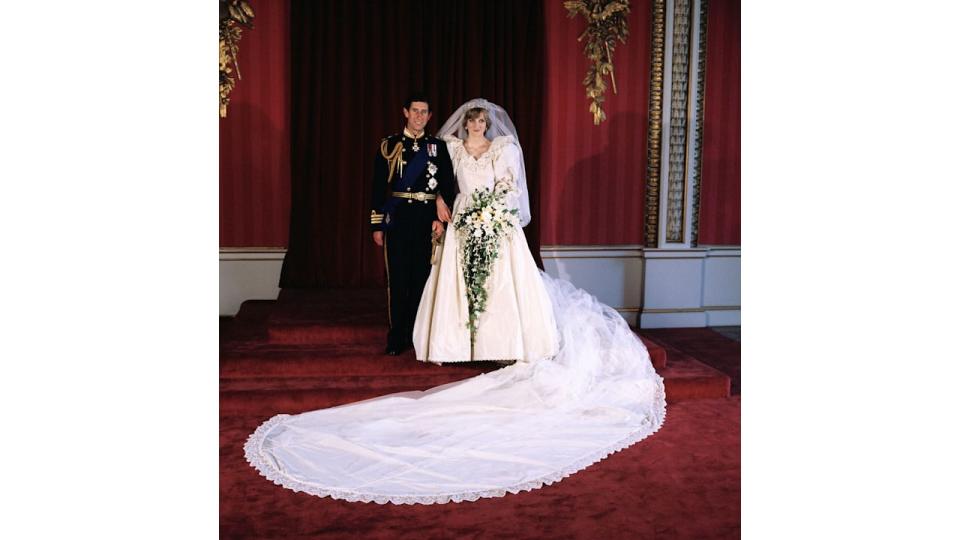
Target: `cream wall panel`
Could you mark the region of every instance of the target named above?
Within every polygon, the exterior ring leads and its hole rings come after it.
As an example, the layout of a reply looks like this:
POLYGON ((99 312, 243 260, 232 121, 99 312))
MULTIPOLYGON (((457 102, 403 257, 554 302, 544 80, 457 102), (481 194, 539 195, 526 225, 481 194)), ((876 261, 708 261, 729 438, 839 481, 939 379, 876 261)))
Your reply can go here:
MULTIPOLYGON (((721 326, 740 325, 740 248, 644 249, 638 246, 607 246, 603 247, 547 246, 541 252, 547 274, 567 280, 593 294, 602 302, 617 310, 629 324, 635 325, 641 308, 640 324, 645 328, 721 326)), ((243 301, 251 299, 275 299, 280 291, 278 285, 284 251, 220 250, 220 315, 235 316, 243 301)))
POLYGON ((740 309, 734 310, 707 310, 706 313, 707 317, 706 322, 706 326, 738 326, 741 324, 740 315, 740 309))
POLYGON ((219 284, 220 294, 219 307, 221 316, 235 316, 244 301, 252 299, 276 299, 280 291, 278 284, 285 251, 253 251, 231 250, 220 252, 219 273, 219 284))
POLYGON ((631 250, 555 251, 544 249, 542 253, 545 271, 552 276, 566 280, 596 296, 598 300, 618 310, 636 310, 640 306, 642 286, 643 262, 640 249, 631 250))
POLYGON ((644 309, 675 309, 698 308, 702 306, 702 291, 704 262, 703 257, 651 258, 648 253, 645 266, 644 303, 644 309))
POLYGON ((703 306, 740 306, 740 259, 739 250, 711 250, 705 261, 703 306))
POLYGON ((663 313, 650 313, 646 312, 642 314, 640 323, 642 328, 669 328, 692 327, 702 327, 707 326, 706 321, 706 314, 703 312, 685 312, 663 313))

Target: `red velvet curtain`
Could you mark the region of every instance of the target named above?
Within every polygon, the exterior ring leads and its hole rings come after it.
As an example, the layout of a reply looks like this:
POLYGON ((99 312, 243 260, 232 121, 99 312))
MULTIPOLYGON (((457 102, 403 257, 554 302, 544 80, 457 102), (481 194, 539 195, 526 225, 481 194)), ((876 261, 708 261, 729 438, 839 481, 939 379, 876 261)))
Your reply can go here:
POLYGON ((707 41, 704 108, 704 118, 700 199, 699 245, 740 245, 740 0, 710 0, 707 24, 707 41))
MULTIPOLYGON (((402 129, 404 122, 401 110, 405 96, 413 90, 424 90, 430 97, 434 116, 426 129, 433 133, 455 108, 472 97, 484 97, 505 107, 516 124, 524 149, 531 193, 538 194, 543 42, 543 3, 496 0, 469 3, 431 0, 332 2, 293 0, 291 7, 291 45, 292 53, 291 118, 292 200, 289 249, 283 266, 281 287, 362 286, 384 284, 383 254, 372 241, 369 229, 370 178, 374 156, 381 138, 402 129)), ((534 220, 527 228, 528 237, 538 238, 538 199, 531 197, 534 220)))
POLYGON ((546 32, 546 70, 544 138, 541 160, 543 174, 541 192, 543 244, 591 245, 643 244, 643 228, 650 63, 651 1, 643 0, 632 1, 628 21, 630 34, 626 43, 617 43, 613 54, 618 93, 608 88, 604 108, 608 118, 599 126, 594 126, 582 82, 589 66, 583 52, 584 43, 576 40, 586 26, 583 17, 569 18, 562 1, 547 1, 545 8, 546 32))
POLYGON ((220 120, 219 140, 220 196, 220 247, 282 247, 287 245, 290 201, 289 70, 289 1, 274 0, 256 4, 255 29, 243 29, 239 52, 239 66, 242 79, 236 80, 226 118, 220 120))

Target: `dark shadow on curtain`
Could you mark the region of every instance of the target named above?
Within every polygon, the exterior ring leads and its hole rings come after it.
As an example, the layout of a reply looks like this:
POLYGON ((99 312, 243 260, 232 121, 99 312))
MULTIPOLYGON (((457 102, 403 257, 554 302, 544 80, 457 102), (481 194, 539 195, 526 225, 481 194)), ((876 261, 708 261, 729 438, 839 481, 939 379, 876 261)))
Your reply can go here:
POLYGON ((523 148, 531 194, 532 221, 525 229, 531 248, 539 264, 540 117, 542 109, 544 28, 542 3, 501 0, 474 2, 429 1, 325 2, 294 0, 291 5, 291 216, 289 249, 283 265, 280 286, 296 288, 370 286, 384 283, 383 253, 372 241, 369 226, 370 179, 374 157, 382 138, 403 129, 402 101, 410 91, 419 89, 431 96, 434 115, 426 130, 434 133, 456 107, 471 98, 484 97, 505 107, 516 125, 523 148))

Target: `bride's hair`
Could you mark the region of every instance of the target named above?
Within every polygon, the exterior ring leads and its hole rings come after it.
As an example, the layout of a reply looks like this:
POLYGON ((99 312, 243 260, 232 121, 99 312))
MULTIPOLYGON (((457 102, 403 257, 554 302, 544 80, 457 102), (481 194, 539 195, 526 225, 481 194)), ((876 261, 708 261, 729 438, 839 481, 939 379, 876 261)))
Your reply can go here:
POLYGON ((468 121, 482 115, 484 118, 486 126, 485 133, 490 127, 490 117, 488 111, 482 107, 475 107, 469 109, 465 112, 461 127, 466 131, 468 121))
POLYGON ((530 222, 531 216, 522 151, 516 129, 508 114, 502 107, 483 98, 474 98, 460 105, 447 120, 436 134, 440 138, 450 143, 456 140, 465 141, 468 137, 466 126, 468 121, 482 114, 486 120, 487 130, 483 136, 492 142, 502 137, 504 142, 501 148, 511 147, 516 153, 514 177, 517 189, 517 205, 520 212, 519 216, 521 226, 525 226, 530 222))

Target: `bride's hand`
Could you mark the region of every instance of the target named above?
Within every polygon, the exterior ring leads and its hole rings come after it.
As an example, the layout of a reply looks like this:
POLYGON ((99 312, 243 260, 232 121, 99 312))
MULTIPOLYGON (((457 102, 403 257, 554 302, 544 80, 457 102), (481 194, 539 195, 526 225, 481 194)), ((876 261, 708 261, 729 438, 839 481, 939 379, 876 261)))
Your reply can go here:
POLYGON ((512 177, 506 175, 505 177, 497 179, 495 181, 494 187, 495 191, 498 190, 505 192, 517 192, 516 184, 512 177))
POLYGON ((438 196, 436 200, 437 212, 438 219, 443 222, 451 223, 451 215, 450 211, 442 197, 438 196))

